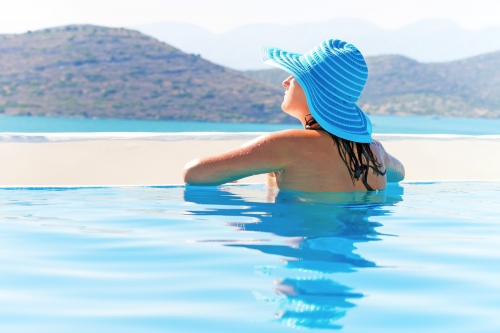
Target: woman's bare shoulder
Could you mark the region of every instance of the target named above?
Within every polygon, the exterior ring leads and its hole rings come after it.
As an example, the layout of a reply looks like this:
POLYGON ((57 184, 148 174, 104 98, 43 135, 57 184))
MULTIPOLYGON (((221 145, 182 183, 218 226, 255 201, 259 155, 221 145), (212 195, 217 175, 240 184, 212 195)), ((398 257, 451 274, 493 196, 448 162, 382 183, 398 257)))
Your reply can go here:
POLYGON ((274 146, 281 146, 294 143, 299 143, 303 142, 303 140, 308 138, 319 137, 316 131, 309 131, 298 129, 290 129, 286 130, 278 131, 264 134, 252 140, 243 146, 251 146, 255 145, 259 146, 263 145, 274 146))
POLYGON ((284 130, 270 133, 266 135, 269 138, 280 140, 287 140, 287 139, 291 140, 311 138, 316 138, 321 137, 321 133, 318 131, 298 129, 286 129, 288 130, 284 130))

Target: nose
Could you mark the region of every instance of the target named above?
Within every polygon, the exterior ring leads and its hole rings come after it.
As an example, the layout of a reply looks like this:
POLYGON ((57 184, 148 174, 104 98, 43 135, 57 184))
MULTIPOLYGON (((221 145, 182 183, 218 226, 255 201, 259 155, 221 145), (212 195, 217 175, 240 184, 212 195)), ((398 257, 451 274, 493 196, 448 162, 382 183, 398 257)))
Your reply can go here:
POLYGON ((294 78, 291 76, 290 76, 282 82, 283 87, 286 89, 288 89, 290 85, 290 81, 294 78))

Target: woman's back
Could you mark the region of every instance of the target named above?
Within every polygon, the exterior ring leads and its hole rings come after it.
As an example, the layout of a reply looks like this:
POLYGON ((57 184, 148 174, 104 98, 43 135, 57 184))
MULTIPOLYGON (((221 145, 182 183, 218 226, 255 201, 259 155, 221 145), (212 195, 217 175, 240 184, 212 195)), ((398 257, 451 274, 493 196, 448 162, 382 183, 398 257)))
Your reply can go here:
MULTIPOLYGON (((288 130, 281 133, 289 137, 287 150, 290 160, 288 164, 283 170, 269 173, 267 184, 270 187, 288 190, 297 190, 313 192, 338 192, 366 191, 367 189, 361 180, 352 180, 346 164, 344 163, 332 138, 329 134, 323 131, 288 130)), ((373 190, 380 190, 386 187, 386 175, 378 175, 368 169, 368 183, 373 190)), ((380 170, 385 171, 383 155, 379 148, 376 144, 371 144, 371 150, 377 162, 381 165, 380 170)))

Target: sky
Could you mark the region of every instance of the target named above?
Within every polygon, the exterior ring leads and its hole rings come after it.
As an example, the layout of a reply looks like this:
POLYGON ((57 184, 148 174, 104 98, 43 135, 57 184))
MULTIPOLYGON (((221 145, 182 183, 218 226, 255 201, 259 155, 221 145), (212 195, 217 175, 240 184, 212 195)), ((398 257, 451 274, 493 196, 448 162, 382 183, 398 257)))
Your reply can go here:
POLYGON ((266 23, 289 24, 308 22, 318 22, 341 17, 347 17, 365 19, 387 29, 396 29, 424 19, 435 18, 452 20, 465 28, 475 30, 490 26, 500 26, 500 0, 331 0, 156 0, 0 0, 0 33, 18 33, 50 27, 72 24, 91 24, 115 27, 132 27, 145 24, 166 21, 173 21, 193 23, 213 32, 221 33, 241 25, 255 23, 266 23))

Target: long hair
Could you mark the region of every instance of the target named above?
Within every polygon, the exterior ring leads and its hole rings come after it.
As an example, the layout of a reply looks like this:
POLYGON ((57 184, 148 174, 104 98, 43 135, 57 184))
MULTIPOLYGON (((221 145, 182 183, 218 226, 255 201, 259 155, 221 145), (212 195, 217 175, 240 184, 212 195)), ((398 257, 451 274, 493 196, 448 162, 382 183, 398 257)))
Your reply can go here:
POLYGON ((325 130, 317 123, 315 119, 311 117, 309 120, 306 120, 306 130, 321 130, 327 132, 332 138, 338 149, 339 154, 347 168, 351 177, 353 184, 357 181, 361 180, 368 191, 372 191, 374 190, 368 183, 368 172, 371 168, 374 174, 384 176, 387 170, 381 171, 382 165, 373 154, 373 153, 370 147, 370 143, 360 143, 347 140, 340 138, 333 134, 325 130), (315 123, 319 126, 312 127, 315 123))

